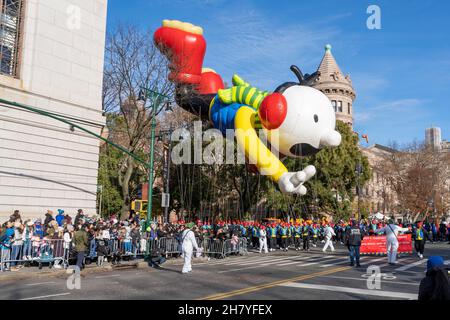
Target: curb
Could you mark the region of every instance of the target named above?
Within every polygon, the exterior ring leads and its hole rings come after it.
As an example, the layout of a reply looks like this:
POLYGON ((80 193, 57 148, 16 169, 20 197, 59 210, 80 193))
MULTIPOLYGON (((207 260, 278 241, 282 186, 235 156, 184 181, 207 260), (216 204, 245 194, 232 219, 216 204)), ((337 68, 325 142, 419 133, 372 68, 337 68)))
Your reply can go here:
MULTIPOLYGON (((44 271, 36 272, 31 271, 24 273, 16 272, 12 272, 5 274, 0 274, 0 283, 3 281, 11 281, 33 279, 49 278, 62 277, 67 277, 67 270, 63 269, 61 270, 44 271)), ((147 263, 143 262, 137 262, 139 263, 117 265, 115 266, 110 265, 102 267, 88 267, 81 271, 81 276, 83 277, 89 274, 93 274, 97 273, 108 272, 130 269, 148 267, 147 263)))

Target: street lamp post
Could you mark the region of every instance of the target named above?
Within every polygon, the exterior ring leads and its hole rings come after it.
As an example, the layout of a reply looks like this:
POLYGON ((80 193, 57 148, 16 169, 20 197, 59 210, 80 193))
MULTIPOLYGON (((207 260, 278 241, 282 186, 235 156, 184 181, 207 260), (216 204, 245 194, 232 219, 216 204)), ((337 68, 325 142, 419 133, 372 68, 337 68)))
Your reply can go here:
POLYGON ((360 177, 362 173, 362 167, 361 162, 359 159, 357 166, 356 164, 357 182, 357 188, 358 204, 357 202, 358 208, 358 219, 361 219, 360 208, 360 199, 361 195, 360 184, 360 177))
POLYGON ((163 140, 164 148, 164 188, 163 199, 162 203, 164 204, 164 222, 168 222, 169 218, 169 214, 170 190, 170 161, 172 144, 171 143, 171 137, 173 130, 172 126, 167 130, 161 130, 158 137, 162 142, 163 140), (167 141, 167 146, 166 144, 167 141))
MULTIPOLYGON (((151 124, 150 147, 150 152, 149 156, 150 160, 148 165, 149 169, 148 182, 148 191, 147 214, 147 226, 149 225, 152 217, 153 193, 154 167, 154 147, 155 139, 156 119, 157 109, 162 102, 163 102, 161 98, 169 99, 169 97, 165 95, 147 88, 141 87, 140 89, 138 101, 143 101, 145 104, 146 98, 152 97, 156 99, 152 101, 151 110, 151 124)), ((148 245, 147 247, 147 255, 148 253, 148 245)))

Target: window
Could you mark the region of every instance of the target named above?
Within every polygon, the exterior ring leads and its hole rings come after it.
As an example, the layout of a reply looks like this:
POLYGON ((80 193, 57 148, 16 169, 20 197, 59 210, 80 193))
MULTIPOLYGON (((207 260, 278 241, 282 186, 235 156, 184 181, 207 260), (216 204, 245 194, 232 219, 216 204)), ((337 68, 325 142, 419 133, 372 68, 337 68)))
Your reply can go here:
POLYGON ((351 114, 351 105, 352 104, 348 103, 348 114, 351 114))
POLYGON ((343 106, 342 101, 338 101, 338 111, 341 112, 343 111, 343 106))
POLYGON ((332 100, 332 105, 334 109, 335 113, 337 110, 337 104, 336 106, 337 101, 336 100, 332 100))
POLYGON ((22 10, 24 0, 0 0, 0 12, 1 16, 0 21, 0 74, 9 75, 9 76, 18 77, 19 54, 20 44, 20 38, 22 10))

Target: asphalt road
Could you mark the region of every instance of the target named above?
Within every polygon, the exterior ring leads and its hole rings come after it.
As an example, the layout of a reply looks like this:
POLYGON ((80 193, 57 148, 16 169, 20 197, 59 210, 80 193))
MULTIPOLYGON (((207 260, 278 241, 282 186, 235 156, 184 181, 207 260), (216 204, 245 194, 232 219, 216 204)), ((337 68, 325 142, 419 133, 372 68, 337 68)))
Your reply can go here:
POLYGON ((236 256, 218 260, 214 259, 194 264, 192 273, 186 275, 180 274, 182 260, 169 264, 165 264, 163 269, 135 269, 89 274, 80 278, 81 289, 68 290, 67 285, 67 277, 16 281, 0 281, 0 299, 23 299, 27 300, 46 299, 174 299, 251 299, 266 300, 289 299, 354 300, 367 299, 416 299, 420 281, 424 276, 427 255, 441 255, 448 263, 450 244, 440 244, 427 244, 424 260, 420 260, 414 255, 401 255, 396 266, 388 266, 386 256, 363 256, 361 260, 362 268, 350 267, 345 248, 341 247, 333 254, 323 254, 318 248, 308 253, 291 250, 287 253, 278 251, 266 255, 252 252, 244 256, 236 256), (368 289, 368 274, 366 269, 370 266, 378 266, 380 270, 380 288, 368 289))

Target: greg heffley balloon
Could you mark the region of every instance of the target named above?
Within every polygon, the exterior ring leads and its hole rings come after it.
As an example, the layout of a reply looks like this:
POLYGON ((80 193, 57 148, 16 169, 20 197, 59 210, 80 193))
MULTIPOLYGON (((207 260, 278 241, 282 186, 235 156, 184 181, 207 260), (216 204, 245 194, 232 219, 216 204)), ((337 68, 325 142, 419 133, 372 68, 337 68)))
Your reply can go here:
POLYGON ((202 68, 206 47, 202 28, 188 23, 175 20, 164 20, 162 26, 154 33, 154 42, 161 52, 168 57, 170 70, 169 79, 176 84, 176 101, 179 106, 190 112, 200 116, 203 120, 208 120, 225 135, 227 129, 234 129, 237 143, 244 152, 249 163, 254 164, 261 174, 269 175, 273 181, 277 182, 282 193, 306 194, 306 189, 303 184, 316 174, 316 168, 311 165, 299 172, 289 172, 276 155, 270 151, 257 135, 257 131, 262 130, 271 146, 280 154, 292 157, 299 157, 315 154, 324 146, 337 147, 341 141, 341 136, 335 129, 335 114, 330 101, 323 93, 309 86, 319 77, 319 72, 303 75, 298 67, 291 65, 291 69, 296 76, 299 82, 285 82, 272 92, 262 91, 252 86, 235 74, 232 79, 233 86, 225 89, 221 76, 211 69, 202 68))

